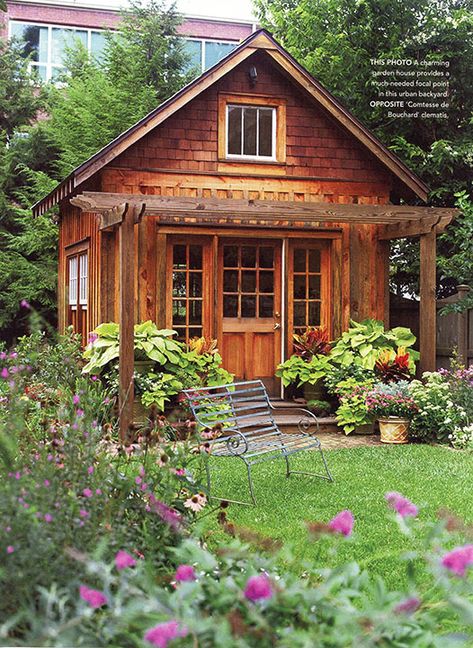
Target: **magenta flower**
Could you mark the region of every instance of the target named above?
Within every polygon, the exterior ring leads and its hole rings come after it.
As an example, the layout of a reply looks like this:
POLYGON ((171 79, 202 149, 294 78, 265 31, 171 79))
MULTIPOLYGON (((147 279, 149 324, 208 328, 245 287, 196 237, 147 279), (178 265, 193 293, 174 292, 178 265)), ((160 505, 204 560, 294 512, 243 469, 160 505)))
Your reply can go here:
POLYGON ((82 494, 85 496, 83 497, 89 498, 93 496, 93 493, 91 489, 87 488, 83 489, 82 494))
POLYGON ((170 641, 176 638, 185 637, 188 633, 187 628, 181 627, 177 621, 173 620, 167 622, 161 623, 146 631, 144 638, 147 641, 157 648, 166 648, 170 641))
POLYGON ((157 499, 153 494, 150 494, 149 501, 151 509, 159 515, 164 522, 165 522, 175 531, 179 530, 182 524, 182 519, 180 514, 176 511, 157 499))
POLYGON ((178 566, 178 567, 175 573, 174 579, 178 582, 188 582, 196 580, 196 576, 194 568, 190 565, 182 564, 178 566))
POLYGON ((45 487, 49 487, 50 485, 50 481, 47 479, 45 479, 43 483, 45 487))
POLYGON ((350 510, 343 510, 336 515, 327 525, 334 531, 342 534, 346 537, 350 536, 352 533, 354 525, 354 516, 350 510))
POLYGON ((418 513, 418 509, 416 505, 406 498, 401 494, 397 492, 389 492, 384 496, 390 507, 396 511, 402 518, 409 517, 416 517, 418 513))
POLYGON ((91 474, 93 474, 94 470, 94 466, 89 466, 87 469, 87 473, 90 475, 91 474))
POLYGON ((458 576, 463 577, 468 567, 473 564, 473 544, 469 544, 459 547, 458 547, 444 555, 441 562, 442 566, 449 570, 451 572, 458 576))
POLYGON ((79 514, 79 516, 83 518, 87 518, 91 516, 90 515, 88 511, 84 509, 80 509, 79 514))
POLYGON ((274 595, 269 577, 265 574, 261 574, 259 575, 250 577, 247 582, 244 591, 244 596, 249 600, 253 602, 260 600, 269 599, 274 595))
POLYGON ((86 602, 93 608, 98 608, 108 603, 107 597, 103 593, 98 590, 91 589, 83 585, 81 585, 79 589, 80 597, 86 602))
POLYGON ((78 405, 80 401, 80 396, 78 394, 74 394, 72 400, 74 405, 78 405))
POLYGON ((394 609, 395 614, 405 614, 409 615, 412 614, 420 607, 421 603, 420 599, 416 597, 410 597, 399 603, 394 609))
POLYGON ((31 307, 29 303, 26 299, 22 299, 20 303, 20 306, 26 309, 30 309, 31 307))
POLYGON ((50 513, 46 513, 44 516, 44 518, 45 522, 49 523, 53 521, 53 517, 50 513))
POLYGON ((76 411, 76 415, 79 419, 80 418, 84 416, 84 410, 83 410, 79 408, 76 411))
POLYGON ((12 554, 15 550, 14 546, 10 545, 6 548, 7 554, 12 554))
POLYGON ((96 495, 100 495, 102 494, 102 490, 98 488, 97 487, 96 492, 95 490, 96 495))
POLYGON ((8 378, 9 374, 8 369, 5 367, 4 367, 1 372, 1 374, 0 374, 2 378, 8 378))
POLYGON ((123 550, 119 550, 115 557, 115 564, 116 568, 120 571, 124 569, 136 566, 136 560, 127 552, 123 550))

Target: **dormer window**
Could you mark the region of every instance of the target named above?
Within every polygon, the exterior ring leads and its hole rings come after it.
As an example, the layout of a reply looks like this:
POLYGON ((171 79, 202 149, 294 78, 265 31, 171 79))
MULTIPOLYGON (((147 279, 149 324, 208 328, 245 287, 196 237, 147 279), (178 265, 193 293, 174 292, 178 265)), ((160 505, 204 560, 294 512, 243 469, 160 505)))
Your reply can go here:
POLYGON ((286 100, 281 98, 258 95, 230 94, 223 94, 219 95, 218 120, 218 156, 220 162, 235 167, 237 163, 268 164, 286 163, 286 100))
POLYGON ((276 160, 276 108, 272 107, 233 105, 228 103, 226 116, 227 130, 227 144, 226 157, 237 158, 260 158, 268 160, 276 160))

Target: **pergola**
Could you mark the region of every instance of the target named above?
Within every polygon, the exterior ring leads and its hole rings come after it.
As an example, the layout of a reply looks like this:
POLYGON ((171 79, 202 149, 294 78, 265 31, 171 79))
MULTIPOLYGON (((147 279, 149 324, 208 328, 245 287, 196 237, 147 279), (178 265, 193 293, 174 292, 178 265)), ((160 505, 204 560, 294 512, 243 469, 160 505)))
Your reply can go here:
POLYGON ((338 224, 379 224, 379 240, 389 240, 408 237, 420 237, 420 367, 422 371, 435 370, 436 338, 436 238, 459 212, 455 209, 400 205, 329 204, 304 201, 291 202, 211 198, 200 198, 96 192, 87 191, 70 199, 71 204, 86 212, 97 213, 99 220, 99 230, 118 228, 119 233, 120 355, 119 359, 120 381, 119 399, 120 409, 120 433, 123 441, 132 421, 134 350, 133 330, 134 320, 133 310, 130 306, 134 296, 134 225, 139 222, 145 213, 156 217, 158 224, 214 225, 219 227, 256 226, 264 228, 325 229, 327 223, 338 224))

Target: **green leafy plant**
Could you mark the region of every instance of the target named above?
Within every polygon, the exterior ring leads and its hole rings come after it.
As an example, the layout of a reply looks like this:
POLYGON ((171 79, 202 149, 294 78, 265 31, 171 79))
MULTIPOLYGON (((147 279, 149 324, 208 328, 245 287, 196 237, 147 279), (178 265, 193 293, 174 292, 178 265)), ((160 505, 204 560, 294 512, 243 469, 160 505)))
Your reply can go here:
POLYGON ((373 423, 374 417, 369 413, 366 401, 366 396, 372 386, 374 381, 369 379, 364 381, 360 381, 352 377, 338 383, 336 393, 339 399, 339 406, 336 412, 336 418, 337 422, 343 429, 345 434, 349 434, 355 430, 355 428, 373 423))
POLYGON ((316 399, 307 401, 306 407, 315 414, 321 416, 327 416, 330 412, 332 407, 330 402, 322 400, 314 400, 316 399))
POLYGON ((279 365, 276 371, 276 376, 281 378, 284 386, 287 387, 292 384, 300 386, 308 383, 314 385, 331 371, 332 365, 329 356, 319 355, 313 355, 309 361, 305 360, 302 356, 293 354, 288 360, 279 365))
MULTIPOLYGON (((158 329, 156 325, 150 320, 134 326, 134 337, 135 359, 140 360, 149 359, 162 366, 171 363, 175 365, 181 365, 184 346, 171 338, 177 333, 168 329, 158 329)), ((91 334, 91 339, 84 353, 84 358, 89 361, 83 369, 83 373, 99 374, 108 365, 119 356, 119 327, 117 323, 110 322, 99 325, 91 334)))
POLYGON ((174 375, 167 373, 148 373, 148 380, 149 386, 141 393, 141 402, 146 408, 156 407, 159 412, 164 411, 165 405, 170 401, 172 397, 179 393, 183 387, 182 383, 174 375))
POLYGON ((381 354, 387 350, 394 350, 397 354, 400 348, 404 349, 409 348, 409 370, 413 373, 415 369, 415 362, 420 354, 411 348, 416 343, 416 338, 409 328, 399 327, 386 331, 382 322, 370 318, 358 323, 351 319, 348 331, 342 333, 341 337, 333 347, 330 354, 330 358, 335 364, 350 365, 355 364, 367 369, 374 369, 375 365, 381 354))

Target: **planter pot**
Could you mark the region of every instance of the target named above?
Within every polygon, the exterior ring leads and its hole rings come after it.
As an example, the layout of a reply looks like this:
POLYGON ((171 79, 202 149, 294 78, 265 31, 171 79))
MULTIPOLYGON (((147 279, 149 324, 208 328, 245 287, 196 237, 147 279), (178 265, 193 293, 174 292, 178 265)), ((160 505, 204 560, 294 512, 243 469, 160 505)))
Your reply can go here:
POLYGON ((373 422, 355 427, 353 434, 363 435, 367 435, 374 434, 374 422, 373 422))
POLYGON ((382 443, 399 444, 403 444, 408 443, 408 432, 410 423, 409 419, 397 417, 378 418, 380 429, 380 439, 382 443))
POLYGON ((303 386, 303 394, 306 401, 315 400, 324 400, 324 391, 323 380, 319 379, 314 385, 306 382, 303 386))

